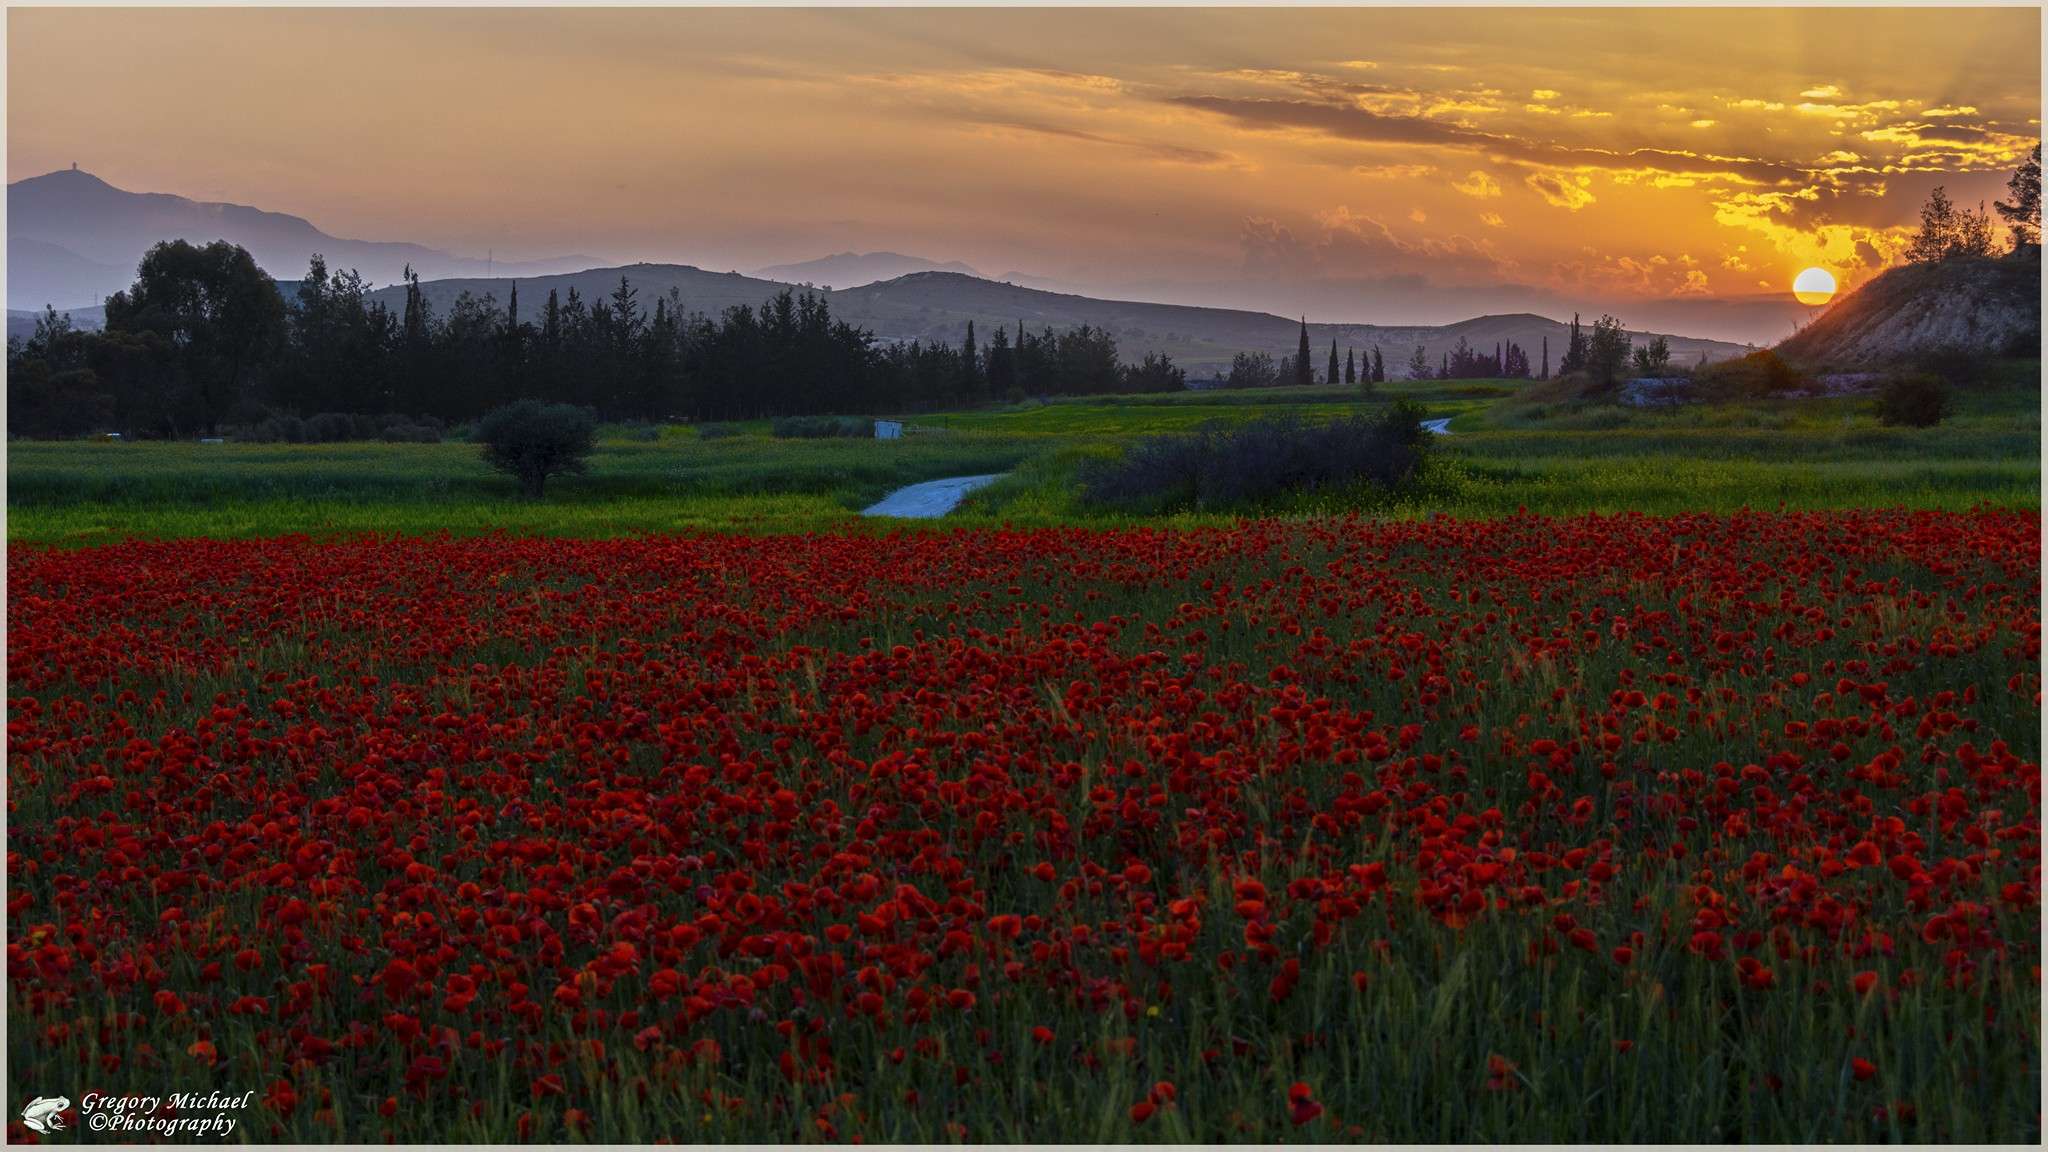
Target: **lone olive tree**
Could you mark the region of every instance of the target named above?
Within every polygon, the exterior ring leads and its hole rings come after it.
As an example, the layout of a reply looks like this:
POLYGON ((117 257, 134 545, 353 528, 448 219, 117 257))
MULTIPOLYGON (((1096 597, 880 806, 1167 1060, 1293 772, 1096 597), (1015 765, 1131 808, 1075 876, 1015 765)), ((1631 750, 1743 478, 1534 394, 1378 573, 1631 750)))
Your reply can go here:
POLYGON ((595 424, 588 410, 565 404, 545 404, 532 400, 523 400, 494 409, 480 420, 476 434, 486 464, 517 479, 524 496, 540 498, 547 478, 555 475, 583 473, 595 443, 595 424))

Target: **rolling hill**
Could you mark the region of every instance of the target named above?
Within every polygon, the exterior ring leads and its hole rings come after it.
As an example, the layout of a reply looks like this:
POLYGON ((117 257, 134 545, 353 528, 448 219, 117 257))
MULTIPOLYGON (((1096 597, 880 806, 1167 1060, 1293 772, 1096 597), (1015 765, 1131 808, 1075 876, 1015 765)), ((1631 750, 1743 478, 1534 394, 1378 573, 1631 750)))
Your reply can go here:
MULTIPOLYGON (((201 202, 162 193, 138 193, 117 188, 75 167, 11 183, 7 189, 8 264, 7 305, 10 310, 70 309, 93 305, 131 283, 140 257, 157 241, 180 238, 202 243, 225 238, 249 250, 266 272, 288 278, 302 275, 312 252, 322 253, 333 268, 355 268, 374 284, 396 282, 408 262, 424 277, 445 277, 485 271, 488 261, 454 255, 416 244, 357 240, 330 236, 303 218, 238 204, 201 202)), ((565 271, 592 263, 589 257, 570 257, 521 263, 495 261, 495 267, 516 274, 565 271)))
POLYGON ((2041 339, 2041 261, 2036 256, 1989 259, 1954 259, 1893 267, 1831 304, 1822 315, 1776 348, 1787 359, 1820 367, 1867 368, 1950 346, 2000 355, 2037 355, 2041 339))
POLYGON ((771 266, 757 270, 754 275, 759 278, 786 282, 845 288, 854 287, 924 271, 946 271, 978 276, 975 269, 959 261, 940 262, 886 251, 865 253, 845 252, 809 261, 771 266))

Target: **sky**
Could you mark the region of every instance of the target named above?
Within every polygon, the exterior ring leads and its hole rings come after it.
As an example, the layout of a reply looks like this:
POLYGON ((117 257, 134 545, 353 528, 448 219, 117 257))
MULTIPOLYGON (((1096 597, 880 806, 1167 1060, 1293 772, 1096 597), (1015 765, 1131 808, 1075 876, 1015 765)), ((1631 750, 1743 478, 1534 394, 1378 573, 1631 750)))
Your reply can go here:
POLYGON ((119 187, 291 211, 336 235, 530 259, 573 253, 744 270, 844 251, 892 250, 1074 290, 1376 323, 1444 322, 1490 311, 1612 311, 1632 323, 1682 317, 1701 336, 1781 324, 1794 275, 1820 265, 1850 288, 1895 259, 1935 184, 1966 205, 1993 200, 2039 136, 2041 36, 2039 9, 1641 9, 138 10, 13 8, 7 15, 9 181, 77 163, 119 187))

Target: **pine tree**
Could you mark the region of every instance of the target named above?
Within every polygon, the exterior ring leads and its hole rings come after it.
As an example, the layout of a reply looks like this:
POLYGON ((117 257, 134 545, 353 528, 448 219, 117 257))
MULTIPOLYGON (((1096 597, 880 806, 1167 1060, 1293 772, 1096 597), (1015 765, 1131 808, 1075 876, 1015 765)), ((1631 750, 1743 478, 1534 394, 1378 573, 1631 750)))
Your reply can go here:
POLYGON ((963 381, 969 392, 977 391, 981 372, 973 320, 967 322, 966 333, 961 352, 961 365, 963 381))
POLYGON ((1373 364, 1372 369, 1372 378, 1375 383, 1386 382, 1385 367, 1382 352, 1376 344, 1372 353, 1373 364))
POLYGON ((1337 352, 1337 342, 1333 339, 1329 355, 1327 373, 1325 383, 1334 384, 1339 380, 1339 370, 1337 352))
POLYGON ((516 279, 511 282, 509 303, 507 317, 507 328, 516 331, 519 323, 518 316, 518 291, 516 279))
POLYGON ((1581 327, 1579 316, 1575 311, 1573 320, 1570 326, 1568 346, 1559 364, 1559 375, 1567 375, 1583 369, 1587 366, 1588 339, 1581 327))
POLYGON ((1292 362, 1292 377, 1295 384, 1302 386, 1313 385, 1314 379, 1308 331, 1304 315, 1301 321, 1298 351, 1292 362))
POLYGON ((1547 334, 1543 337, 1542 348, 1542 362, 1540 379, 1548 379, 1550 374, 1549 367, 1549 361, 1547 341, 1547 334))
POLYGON ((988 392, 995 397, 1006 398, 1015 386, 1015 375, 1009 337, 1005 327, 999 326, 991 341, 986 358, 986 369, 988 381, 988 392))
POLYGON ((420 300, 420 276, 412 270, 412 264, 406 264, 406 270, 401 273, 406 279, 406 343, 416 344, 426 337, 426 301, 420 300))
POLYGON ((1347 348, 1344 379, 1346 384, 1357 383, 1356 358, 1355 349, 1347 348))
POLYGON ((2009 228, 2011 235, 2012 251, 2019 252, 2039 245, 2041 217, 2041 145, 2037 142, 2028 160, 2009 179, 2008 188, 2013 201, 1996 201, 1994 206, 2009 228))

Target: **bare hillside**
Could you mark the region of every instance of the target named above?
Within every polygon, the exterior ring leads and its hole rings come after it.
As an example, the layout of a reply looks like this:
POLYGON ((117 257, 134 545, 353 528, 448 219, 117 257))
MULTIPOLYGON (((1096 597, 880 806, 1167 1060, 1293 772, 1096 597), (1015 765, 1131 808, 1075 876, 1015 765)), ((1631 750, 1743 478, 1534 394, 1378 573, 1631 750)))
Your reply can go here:
POLYGON ((1938 348, 1960 347, 2002 355, 2033 354, 2041 341, 2041 265, 2037 258, 1959 259, 1894 267, 1832 304, 1819 318, 1777 348, 1786 359, 1816 367, 1865 367, 1890 363, 1938 348))

